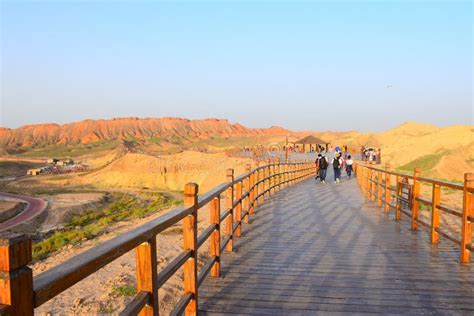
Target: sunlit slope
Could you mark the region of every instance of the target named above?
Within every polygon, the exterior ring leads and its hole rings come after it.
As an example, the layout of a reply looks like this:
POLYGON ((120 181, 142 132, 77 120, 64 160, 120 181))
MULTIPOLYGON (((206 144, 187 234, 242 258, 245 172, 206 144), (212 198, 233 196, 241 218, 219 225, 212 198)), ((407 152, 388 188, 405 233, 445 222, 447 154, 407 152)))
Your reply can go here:
POLYGON ((420 167, 425 175, 440 178, 461 181, 465 172, 474 172, 474 126, 458 125, 441 128, 428 124, 420 124, 413 122, 408 122, 384 132, 374 133, 363 133, 355 131, 343 132, 321 132, 313 134, 335 145, 342 145, 347 144, 354 151, 358 152, 361 146, 382 148, 382 161, 390 163, 392 167, 405 171, 412 172, 415 167, 420 167))
POLYGON ((83 175, 71 175, 57 180, 52 176, 42 181, 45 183, 69 185, 90 185, 100 188, 114 187, 119 188, 144 188, 181 191, 187 182, 197 182, 200 186, 200 191, 204 192, 221 183, 226 181, 226 170, 234 167, 236 175, 244 173, 246 164, 254 162, 249 159, 230 158, 221 153, 210 154, 191 151, 187 151, 178 154, 166 155, 159 157, 142 154, 128 153, 99 170, 83 175))

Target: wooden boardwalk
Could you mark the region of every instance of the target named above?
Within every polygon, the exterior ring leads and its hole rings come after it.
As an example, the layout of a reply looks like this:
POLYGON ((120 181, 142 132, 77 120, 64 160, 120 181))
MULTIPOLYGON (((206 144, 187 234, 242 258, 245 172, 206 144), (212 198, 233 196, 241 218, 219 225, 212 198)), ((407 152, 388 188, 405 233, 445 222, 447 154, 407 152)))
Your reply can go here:
POLYGON ((393 221, 393 212, 386 214, 374 204, 365 201, 355 180, 345 181, 337 186, 333 183, 320 184, 310 179, 277 193, 256 209, 255 215, 251 219, 251 229, 244 224, 242 237, 235 240, 235 252, 222 254, 222 278, 206 278, 200 289, 199 298, 199 310, 201 314, 281 314, 354 313, 464 314, 474 315, 474 274, 473 265, 459 265, 459 250, 444 239, 437 245, 431 245, 427 230, 411 231, 408 220, 393 221))

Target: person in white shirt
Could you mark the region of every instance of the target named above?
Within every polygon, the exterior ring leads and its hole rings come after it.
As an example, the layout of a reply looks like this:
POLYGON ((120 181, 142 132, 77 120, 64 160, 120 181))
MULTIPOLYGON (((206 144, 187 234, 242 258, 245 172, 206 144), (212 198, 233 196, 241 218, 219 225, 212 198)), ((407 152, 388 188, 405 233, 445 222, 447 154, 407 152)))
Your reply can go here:
POLYGON ((348 178, 351 178, 351 176, 353 169, 353 160, 351 159, 351 155, 348 155, 346 162, 345 161, 346 167, 346 171, 348 178))

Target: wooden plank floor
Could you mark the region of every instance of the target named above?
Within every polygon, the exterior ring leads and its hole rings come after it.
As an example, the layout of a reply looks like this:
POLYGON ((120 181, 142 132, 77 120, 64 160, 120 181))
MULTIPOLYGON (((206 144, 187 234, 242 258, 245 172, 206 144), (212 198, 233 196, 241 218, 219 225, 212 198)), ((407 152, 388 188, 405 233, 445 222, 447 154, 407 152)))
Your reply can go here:
POLYGON ((442 240, 438 246, 430 245, 427 230, 411 231, 407 218, 400 223, 393 221, 393 214, 385 214, 372 203, 364 201, 355 180, 346 181, 338 185, 331 183, 322 184, 309 180, 277 193, 258 208, 249 225, 244 224, 242 237, 236 241, 235 253, 224 253, 222 257, 222 277, 217 279, 208 278, 200 288, 200 313, 212 315, 221 314, 264 314, 280 315, 341 313, 428 314, 474 314, 474 272, 472 264, 463 266, 458 263, 458 249, 448 241, 442 240))

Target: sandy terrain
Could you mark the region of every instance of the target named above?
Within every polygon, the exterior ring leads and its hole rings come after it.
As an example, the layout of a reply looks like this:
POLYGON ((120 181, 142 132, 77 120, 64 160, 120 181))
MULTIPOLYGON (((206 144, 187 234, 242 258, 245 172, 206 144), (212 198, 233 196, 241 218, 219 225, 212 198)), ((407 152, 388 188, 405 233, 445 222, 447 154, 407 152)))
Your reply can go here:
POLYGON ((146 188, 158 190, 182 191, 186 183, 195 182, 199 184, 201 194, 226 180, 226 170, 233 167, 236 175, 244 173, 247 164, 255 164, 254 160, 243 158, 231 158, 222 153, 204 153, 193 151, 187 151, 178 154, 158 156, 160 157, 142 154, 129 153, 113 162, 100 170, 82 175, 78 174, 73 174, 59 178, 52 176, 38 178, 42 184, 48 184, 64 186, 70 186, 87 185, 99 188, 146 188))
POLYGON ((100 205, 105 193, 66 193, 68 194, 47 195, 41 197, 49 202, 50 206, 47 210, 47 216, 38 231, 42 233, 50 231, 62 227, 68 217, 85 209, 85 208, 92 207, 95 205, 100 205))
MULTIPOLYGON (((58 140, 65 143, 76 139, 85 144, 112 138, 125 139, 129 134, 137 138, 137 147, 117 148, 95 154, 91 152, 77 159, 91 167, 92 171, 58 176, 42 176, 20 180, 14 183, 16 189, 33 188, 39 192, 44 188, 56 190, 86 188, 131 191, 139 189, 182 191, 186 182, 198 182, 202 193, 225 181, 226 168, 234 168, 236 175, 244 173, 246 164, 256 165, 251 159, 227 157, 222 150, 234 146, 240 148, 253 144, 270 145, 274 142, 281 145, 289 131, 281 130, 249 131, 237 124, 231 126, 221 121, 208 121, 195 123, 177 120, 163 120, 159 122, 138 122, 128 121, 98 122, 100 132, 96 132, 95 122, 85 122, 80 126, 50 126, 42 131, 47 134, 59 129, 63 131, 58 140), (117 130, 109 131, 106 126, 111 123, 117 130), (149 130, 158 131, 149 135, 149 130)), ((356 152, 363 145, 382 148, 382 160, 397 168, 429 155, 435 155, 434 164, 427 169, 422 169, 422 175, 452 180, 462 181, 464 172, 474 172, 474 132, 472 126, 453 126, 441 128, 431 125, 410 122, 382 133, 338 132, 311 132, 291 135, 290 142, 312 133, 336 146, 346 144, 356 152)), ((40 314, 80 314, 84 315, 114 313, 122 309, 131 298, 116 289, 125 286, 135 287, 135 258, 133 250, 36 310, 40 314)), ((71 213, 100 204, 103 193, 62 193, 58 194, 39 194, 51 203, 41 227, 33 227, 43 232, 60 227, 71 213)), ((161 215, 163 211, 145 218, 111 226, 106 234, 75 247, 68 247, 33 266, 35 275, 75 255, 161 215)), ((157 237, 159 270, 183 249, 179 225, 157 237)), ((182 290, 181 271, 160 290, 160 306, 162 314, 168 314, 182 290)), ((442 191, 442 203, 460 208, 462 201, 459 192, 442 191)), ((455 231, 459 230, 458 220, 442 215, 442 226, 455 231)), ((29 129, 14 131, 18 139, 26 139, 24 146, 28 146, 29 129)), ((201 209, 200 230, 204 228, 207 221, 207 211, 201 209)), ((431 197, 431 188, 423 185, 422 192, 425 198, 431 197)), ((429 213, 422 209, 421 216, 429 219, 429 213)), ((206 244, 201 248, 203 253, 208 252, 206 244)))
MULTIPOLYGON (((115 288, 126 286, 136 287, 135 274, 135 252, 131 251, 51 300, 34 311, 39 315, 45 315, 49 313, 56 315, 74 314, 78 315, 117 314, 132 297, 119 294, 115 288)), ((167 211, 162 211, 142 219, 119 224, 110 228, 109 232, 94 240, 87 241, 76 247, 68 247, 57 254, 51 256, 45 260, 37 263, 32 266, 35 275, 68 259, 90 248, 144 223, 165 213, 167 211)), ((158 272, 171 260, 182 251, 181 225, 176 225, 157 236, 158 272)), ((178 271, 165 285, 159 292, 160 313, 167 315, 179 299, 182 292, 182 272, 178 271)), ((202 208, 199 214, 199 230, 201 231, 207 227, 208 219, 208 209, 202 208)), ((200 250, 200 258, 199 263, 201 267, 207 259, 208 243, 205 243, 200 250)))

